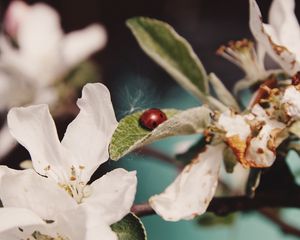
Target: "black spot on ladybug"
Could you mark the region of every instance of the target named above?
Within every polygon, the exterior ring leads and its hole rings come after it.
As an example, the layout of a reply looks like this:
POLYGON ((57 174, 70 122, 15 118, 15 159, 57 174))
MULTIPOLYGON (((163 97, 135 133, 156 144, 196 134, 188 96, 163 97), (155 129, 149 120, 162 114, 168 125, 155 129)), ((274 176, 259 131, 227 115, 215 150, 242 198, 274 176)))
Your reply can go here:
POLYGON ((167 120, 167 118, 166 114, 161 111, 160 109, 152 108, 147 110, 141 115, 141 116, 139 119, 139 123, 144 129, 151 130, 155 129, 158 126, 163 122, 167 120))

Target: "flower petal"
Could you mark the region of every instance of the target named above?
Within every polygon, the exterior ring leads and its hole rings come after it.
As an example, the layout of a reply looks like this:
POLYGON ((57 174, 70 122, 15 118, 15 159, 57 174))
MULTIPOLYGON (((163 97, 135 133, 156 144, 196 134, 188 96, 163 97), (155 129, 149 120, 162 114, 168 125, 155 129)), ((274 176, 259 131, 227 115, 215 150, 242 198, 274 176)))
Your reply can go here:
POLYGON ((266 167, 270 167, 275 160, 276 156, 276 147, 281 143, 284 138, 279 141, 277 139, 281 132, 287 127, 282 123, 275 120, 268 120, 262 128, 257 136, 251 139, 246 152, 245 159, 248 165, 248 166, 261 168, 266 167))
POLYGON ((70 68, 73 67, 88 58, 92 54, 104 47, 106 43, 107 39, 105 28, 98 24, 94 24, 84 29, 72 32, 66 35, 63 41, 63 56, 67 66, 70 68))
POLYGON ((78 165, 83 169, 81 175, 81 180, 87 182, 99 165, 108 160, 109 156, 108 151, 108 147, 113 133, 117 125, 117 123, 111 101, 109 90, 102 84, 97 83, 93 84, 88 84, 83 88, 82 97, 76 102, 80 109, 80 112, 73 122, 69 124, 62 142, 63 145, 79 159, 78 165))
POLYGON ((18 141, 21 144, 28 150, 31 156, 35 170, 42 175, 49 176, 58 182, 68 180, 68 176, 66 170, 69 171, 70 167, 73 164, 71 154, 68 154, 59 141, 54 121, 53 120, 46 105, 36 105, 36 106, 13 108, 8 112, 8 125, 12 134, 18 141))
POLYGON ((263 24, 262 19, 261 13, 257 4, 255 0, 250 0, 250 18, 249 23, 251 31, 256 40, 265 47, 266 50, 275 61, 288 73, 293 75, 300 70, 300 66, 298 62, 294 53, 290 52, 286 47, 281 45, 274 39, 274 35, 271 37, 270 27, 265 27, 268 25, 263 24))
POLYGON ((238 114, 236 114, 229 109, 227 111, 222 113, 219 118, 218 123, 226 132, 226 137, 238 136, 242 141, 246 141, 247 137, 250 135, 251 131, 249 124, 245 121, 244 117, 238 114))
MULTIPOLYGON (((0 208, 0 219, 1 223, 0 228, 0 239, 5 239, 2 236, 3 232, 14 229, 17 231, 21 231, 17 229, 19 227, 37 225, 42 225, 46 223, 37 215, 33 212, 28 209, 22 208, 17 208, 11 207, 13 208, 0 208)), ((7 240, 6 237, 5 240, 7 240)))
POLYGON ((127 172, 126 170, 118 168, 112 171, 103 176, 99 179, 95 181, 90 185, 91 189, 90 196, 86 199, 82 205, 88 208, 93 212, 98 211, 102 219, 110 225, 122 219, 125 215, 129 213, 135 197, 137 182, 136 176, 136 172, 127 172))
POLYGON ((0 168, 0 197, 4 207, 17 207, 29 209, 38 215, 43 219, 48 220, 54 220, 57 213, 75 207, 76 203, 71 196, 54 182, 47 178, 40 176, 31 169, 25 170, 15 170, 2 166, 0 168))
POLYGON ((288 86, 285 91, 282 99, 282 103, 285 104, 285 108, 286 114, 296 120, 299 120, 300 118, 300 91, 294 86, 288 86))
POLYGON ((285 129, 286 131, 286 125, 283 123, 276 120, 270 119, 264 109, 258 104, 257 104, 252 107, 252 112, 255 116, 255 119, 264 123, 257 136, 253 137, 248 144, 246 154, 245 152, 244 166, 256 167, 260 168, 267 167, 271 166, 275 160, 276 156, 276 149, 281 142, 286 138, 285 129))
POLYGON ((60 20, 59 16, 55 10, 47 5, 45 4, 40 3, 30 6, 29 10, 23 20, 19 25, 19 28, 17 34, 17 41, 19 46, 20 62, 21 65, 19 66, 26 75, 31 77, 40 82, 41 85, 47 85, 55 80, 62 74, 64 67, 61 62, 61 51, 60 44, 63 36, 63 32, 60 25, 60 20))
POLYGON ((24 18, 28 13, 30 7, 23 1, 12 1, 9 5, 6 11, 4 19, 4 28, 5 30, 10 36, 11 37, 15 38, 17 34, 20 24, 22 24, 22 22, 24 18))
POLYGON ((68 239, 77 240, 97 240, 101 239, 110 240, 116 240, 118 239, 115 233, 111 229, 109 225, 105 222, 103 220, 98 214, 96 210, 92 211, 87 211, 87 209, 78 207, 78 208, 69 210, 65 212, 59 214, 57 224, 56 232, 58 232, 62 235, 68 237, 68 239))
POLYGON ((214 195, 216 190, 219 172, 222 159, 224 146, 223 143, 215 146, 207 146, 206 150, 198 155, 198 157, 188 164, 176 179, 163 193, 151 197, 149 201, 151 206, 156 212, 159 215, 166 220, 171 221, 177 221, 183 219, 191 219, 205 212, 210 202, 214 195))
POLYGON ((281 44, 288 48, 291 52, 296 53, 300 53, 300 42, 299 44, 300 36, 300 28, 296 16, 294 12, 295 8, 295 0, 273 0, 272 4, 270 8, 269 17, 269 22, 276 32, 281 44))

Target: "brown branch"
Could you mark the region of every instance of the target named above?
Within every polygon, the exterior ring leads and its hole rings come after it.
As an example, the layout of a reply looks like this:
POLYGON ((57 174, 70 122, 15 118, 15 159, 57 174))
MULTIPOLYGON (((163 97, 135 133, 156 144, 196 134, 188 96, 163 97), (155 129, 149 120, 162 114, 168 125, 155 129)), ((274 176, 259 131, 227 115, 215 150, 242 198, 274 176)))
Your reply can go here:
POLYGON ((281 219, 280 218, 275 212, 270 209, 264 208, 259 211, 262 215, 268 219, 279 227, 283 233, 288 234, 294 235, 295 236, 300 237, 300 230, 295 227, 288 224, 281 219))
MULTIPOLYGON (((257 194, 254 198, 250 198, 246 196, 228 197, 216 197, 211 201, 207 211, 215 213, 217 215, 226 215, 233 212, 242 211, 248 211, 266 208, 294 207, 300 207, 300 188, 298 188, 292 192, 284 191, 276 191, 263 194, 257 194)), ((142 203, 144 204, 133 205, 132 210, 136 215, 141 217, 149 215, 154 214, 154 212, 151 207, 148 203, 142 203)))
MULTIPOLYGON (((212 200, 207 210, 209 212, 215 213, 217 215, 226 215, 233 212, 242 211, 258 210, 263 216, 267 218, 275 224, 285 233, 300 237, 300 230, 284 222, 271 208, 294 207, 300 208, 300 187, 294 184, 294 178, 286 164, 283 156, 278 156, 278 158, 274 165, 268 170, 270 174, 263 175, 264 183, 253 198, 247 196, 229 197, 217 197, 212 200), (280 177, 284 173, 284 178, 280 177), (275 184, 277 188, 273 188, 275 184)), ((140 152, 144 154, 174 165, 177 166, 179 170, 184 167, 177 161, 160 152, 150 148, 143 148, 140 152)), ((148 203, 133 205, 131 211, 140 217, 147 216, 155 214, 155 212, 148 203)))

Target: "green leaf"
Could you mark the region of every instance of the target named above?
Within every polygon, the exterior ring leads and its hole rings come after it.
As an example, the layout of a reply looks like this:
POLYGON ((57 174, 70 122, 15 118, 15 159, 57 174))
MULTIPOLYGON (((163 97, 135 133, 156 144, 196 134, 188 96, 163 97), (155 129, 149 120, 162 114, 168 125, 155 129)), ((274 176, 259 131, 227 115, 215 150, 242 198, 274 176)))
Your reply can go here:
POLYGON ((233 173, 234 169, 234 168, 236 165, 238 161, 237 160, 236 156, 233 151, 230 147, 226 147, 224 150, 224 161, 225 169, 227 173, 233 173))
POLYGON ((144 227, 143 224, 138 217, 131 213, 130 213, 121 220, 115 224, 111 225, 111 229, 117 234, 118 240, 146 240, 147 238, 146 232, 144 227))
POLYGON ((204 106, 193 108, 183 111, 172 109, 168 109, 162 110, 167 116, 169 119, 162 123, 152 131, 142 128, 139 123, 139 119, 143 112, 144 111, 140 111, 127 116, 120 121, 118 126, 113 135, 111 140, 109 152, 111 160, 117 160, 126 154, 142 146, 167 137, 179 135, 185 135, 203 132, 205 127, 207 127, 211 120, 210 113, 211 115, 211 110, 204 106))
POLYGON ((255 192, 258 187, 260 183, 260 181, 262 170, 260 169, 255 168, 251 168, 250 171, 246 187, 246 195, 252 198, 255 196, 255 192))
POLYGON ((226 216, 218 216, 213 213, 208 213, 208 212, 198 218, 197 221, 198 224, 206 227, 220 225, 231 225, 235 222, 236 218, 236 214, 233 213, 226 216))
POLYGON ((207 75, 205 70, 189 43, 184 38, 177 34, 171 26, 164 22, 154 19, 142 17, 138 17, 127 20, 127 26, 129 27, 136 38, 140 46, 145 52, 149 56, 158 64, 163 68, 184 88, 203 101, 205 99, 205 95, 209 93, 207 75))
POLYGON ((240 111, 240 108, 238 104, 235 99, 222 82, 214 73, 210 73, 209 76, 209 80, 219 100, 225 104, 226 106, 233 107, 235 110, 240 111))
POLYGON ((290 126, 289 131, 290 132, 295 135, 299 138, 300 138, 300 121, 297 121, 295 122, 290 126))

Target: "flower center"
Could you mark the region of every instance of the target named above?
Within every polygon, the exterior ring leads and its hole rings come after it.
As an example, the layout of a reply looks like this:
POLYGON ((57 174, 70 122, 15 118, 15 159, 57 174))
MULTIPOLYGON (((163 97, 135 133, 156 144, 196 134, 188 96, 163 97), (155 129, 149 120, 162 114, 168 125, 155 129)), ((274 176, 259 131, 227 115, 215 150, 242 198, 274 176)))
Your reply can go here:
POLYGON ((246 39, 242 39, 244 40, 236 41, 230 41, 227 46, 223 45, 217 50, 217 54, 222 56, 223 57, 236 65, 242 69, 246 74, 249 79, 253 79, 258 80, 262 78, 264 78, 265 72, 265 70, 262 62, 259 61, 253 42, 246 39))
POLYGON ((61 236, 60 234, 56 234, 58 235, 55 237, 53 237, 46 235, 43 234, 38 231, 34 231, 36 232, 32 233, 31 237, 28 239, 37 240, 70 240, 69 238, 61 236))
POLYGON ((78 204, 79 204, 82 202, 83 198, 88 197, 88 187, 85 182, 81 180, 81 173, 84 169, 84 167, 83 166, 79 166, 79 169, 76 169, 73 165, 70 170, 70 176, 68 180, 63 182, 64 183, 58 183, 58 185, 66 191, 71 197, 75 199, 78 204))

